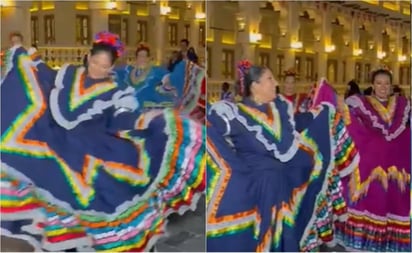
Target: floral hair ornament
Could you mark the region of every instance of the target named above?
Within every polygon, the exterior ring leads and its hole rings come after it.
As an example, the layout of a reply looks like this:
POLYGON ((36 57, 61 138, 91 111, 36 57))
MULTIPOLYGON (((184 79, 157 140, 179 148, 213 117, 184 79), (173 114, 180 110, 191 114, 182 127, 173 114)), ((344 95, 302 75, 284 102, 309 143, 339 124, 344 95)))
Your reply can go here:
POLYGON ((393 74, 393 73, 391 69, 390 70, 389 66, 385 65, 383 65, 379 67, 373 70, 372 69, 371 75, 376 72, 379 71, 386 71, 390 73, 392 76, 393 74))
POLYGON ((125 49, 124 45, 121 41, 119 36, 116 34, 111 33, 106 31, 101 31, 103 32, 100 32, 95 35, 95 39, 94 43, 102 43, 107 44, 115 48, 118 57, 119 57, 124 53, 124 49, 125 49))
POLYGON ((237 65, 237 70, 239 81, 240 90, 239 91, 242 96, 244 93, 244 80, 245 76, 248 72, 252 65, 252 63, 248 60, 241 60, 237 65))
POLYGON ((142 42, 138 44, 137 49, 138 50, 145 50, 149 51, 150 49, 150 47, 145 43, 142 42))
POLYGON ((285 77, 290 76, 297 77, 298 73, 297 75, 297 72, 292 68, 289 69, 284 71, 284 75, 285 77))

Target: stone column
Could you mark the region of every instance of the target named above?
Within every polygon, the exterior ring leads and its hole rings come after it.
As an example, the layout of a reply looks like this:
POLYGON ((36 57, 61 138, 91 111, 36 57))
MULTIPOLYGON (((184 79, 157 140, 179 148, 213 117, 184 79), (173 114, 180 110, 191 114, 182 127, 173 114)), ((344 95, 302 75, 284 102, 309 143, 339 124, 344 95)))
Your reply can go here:
POLYGON ((222 35, 220 30, 215 30, 214 33, 214 40, 210 46, 208 47, 211 51, 211 56, 212 54, 213 59, 209 59, 207 60, 212 60, 213 63, 218 63, 216 64, 210 64, 211 70, 212 76, 213 74, 214 79, 220 80, 223 79, 222 72, 221 64, 222 60, 222 45, 221 41, 222 39, 222 35))
MULTIPOLYGON (((379 17, 376 18, 375 27, 374 25, 373 35, 375 43, 374 52, 373 50, 374 56, 374 60, 372 64, 371 68, 374 69, 378 68, 380 65, 380 60, 377 56, 377 53, 382 51, 383 47, 383 45, 382 30, 385 24, 384 23, 384 18, 379 16, 379 17)), ((387 55, 391 54, 389 53, 391 52, 386 52, 387 55)))
POLYGON ((136 14, 137 9, 136 5, 132 4, 130 6, 130 14, 128 17, 128 23, 129 21, 128 30, 129 42, 129 46, 136 47, 138 43, 137 38, 137 22, 138 18, 136 14))
POLYGON ((346 59, 346 80, 348 81, 356 77, 355 74, 355 56, 353 55, 355 50, 359 49, 359 41, 360 37, 359 32, 359 21, 358 17, 355 12, 354 14, 353 12, 351 26, 350 32, 351 30, 350 38, 351 36, 349 48, 350 47, 348 56, 346 59))
POLYGON ((256 44, 250 40, 250 33, 259 33, 259 26, 261 19, 260 9, 258 5, 254 2, 249 1, 239 1, 238 3, 239 5, 240 15, 244 17, 245 21, 245 28, 243 32, 239 32, 238 35, 237 42, 240 46, 242 50, 241 53, 241 59, 248 59, 255 63, 257 58, 256 53, 256 44))
POLYGON ((401 64, 398 58, 400 54, 401 56, 402 50, 402 38, 403 34, 399 23, 396 24, 395 33, 395 50, 393 53, 389 52, 386 53, 390 55, 391 58, 390 61, 393 62, 392 68, 393 78, 393 82, 391 83, 398 85, 400 81, 400 68, 401 64))
POLYGON ((320 12, 322 23, 321 21, 320 38, 318 51, 317 58, 317 64, 318 78, 328 77, 327 76, 327 64, 328 56, 325 50, 326 45, 330 45, 331 43, 331 36, 332 32, 330 14, 329 7, 327 3, 322 3, 321 9, 320 12))
POLYGON ((31 4, 30 2, 18 1, 9 1, 2 3, 1 8, 1 43, 2 47, 9 47, 10 43, 9 36, 11 32, 20 32, 23 36, 23 43, 25 46, 29 46, 32 44, 31 37, 31 21, 30 8, 31 4))
POLYGON ((153 53, 153 58, 156 64, 162 64, 164 57, 164 49, 167 47, 165 39, 166 35, 165 31, 166 27, 166 17, 161 14, 161 6, 166 6, 168 1, 158 1, 150 6, 150 16, 149 21, 154 24, 153 28, 153 33, 154 39, 149 41, 155 42, 154 45, 151 45, 154 50, 152 50, 154 54, 153 53))
POLYGON ((92 38, 94 38, 95 34, 102 31, 108 31, 108 12, 106 9, 105 3, 101 2, 90 2, 89 5, 90 10, 91 34, 92 38))
POLYGON ((199 44, 199 38, 200 40, 199 33, 199 25, 200 19, 196 19, 196 13, 205 13, 205 9, 204 11, 202 7, 202 2, 194 1, 192 2, 191 3, 191 8, 188 13, 191 21, 190 26, 190 33, 191 37, 189 38, 191 46, 193 46, 197 52, 198 50, 200 45, 199 44))
MULTIPOLYGON (((55 1, 55 16, 54 14, 55 21, 55 33, 56 43, 55 41, 56 46, 71 46, 76 45, 76 19, 75 6, 75 2, 69 1, 55 1)), ((95 23, 99 22, 92 22, 92 26, 95 23)), ((94 33, 91 35, 94 36, 94 33)), ((42 29, 42 27, 39 28, 42 29)))

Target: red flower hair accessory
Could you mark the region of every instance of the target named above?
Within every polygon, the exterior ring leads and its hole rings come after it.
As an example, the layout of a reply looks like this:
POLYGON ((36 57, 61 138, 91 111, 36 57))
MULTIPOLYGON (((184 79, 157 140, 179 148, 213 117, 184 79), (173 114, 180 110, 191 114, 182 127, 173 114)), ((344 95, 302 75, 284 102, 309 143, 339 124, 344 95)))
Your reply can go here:
POLYGON ((117 54, 118 58, 119 57, 124 53, 124 49, 125 49, 124 45, 121 41, 119 36, 116 34, 115 34, 105 31, 101 32, 100 32, 95 35, 95 39, 94 43, 104 43, 112 46, 116 50, 117 54))
POLYGON ((237 71, 239 79, 239 84, 240 88, 239 92, 242 96, 244 93, 244 78, 246 74, 247 74, 249 70, 252 65, 252 63, 248 60, 241 60, 237 65, 237 71))

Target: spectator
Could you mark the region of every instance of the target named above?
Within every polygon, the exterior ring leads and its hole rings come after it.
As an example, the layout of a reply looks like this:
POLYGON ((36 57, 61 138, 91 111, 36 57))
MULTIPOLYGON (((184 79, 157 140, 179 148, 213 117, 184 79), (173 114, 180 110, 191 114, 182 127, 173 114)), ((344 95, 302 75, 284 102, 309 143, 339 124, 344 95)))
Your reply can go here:
POLYGON ((221 98, 219 99, 224 100, 225 100, 229 101, 234 102, 234 97, 231 91, 230 90, 230 84, 226 82, 225 81, 222 85, 221 91, 222 89, 221 98))
POLYGON ((9 37, 11 45, 11 47, 18 46, 22 46, 23 42, 23 35, 19 32, 12 32, 9 37))
POLYGON ((180 51, 182 54, 184 59, 188 58, 187 57, 187 53, 189 48, 189 44, 190 44, 189 40, 185 39, 182 39, 180 42, 180 51))
POLYGON ((365 89, 363 93, 365 96, 371 96, 373 93, 373 89, 374 88, 370 87, 366 89, 365 89))
POLYGON ((188 60, 189 60, 197 64, 198 64, 198 57, 196 53, 195 54, 195 49, 192 47, 190 47, 187 52, 187 56, 188 60))
POLYGON ((172 72, 174 68, 183 58, 182 53, 178 51, 173 51, 171 56, 169 60, 168 67, 167 66, 168 71, 172 72))

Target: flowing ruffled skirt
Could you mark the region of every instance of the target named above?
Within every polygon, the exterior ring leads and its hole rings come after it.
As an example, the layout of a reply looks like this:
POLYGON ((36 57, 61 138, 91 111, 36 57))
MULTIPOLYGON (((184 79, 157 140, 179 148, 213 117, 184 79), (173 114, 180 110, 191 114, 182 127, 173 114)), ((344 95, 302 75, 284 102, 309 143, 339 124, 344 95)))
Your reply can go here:
MULTIPOLYGON (((167 109, 155 114, 141 114, 136 129, 118 132, 105 131, 102 122, 92 121, 86 123, 87 127, 78 127, 73 130, 66 130, 56 124, 47 108, 47 104, 41 94, 37 98, 33 92, 33 84, 24 79, 23 70, 12 66, 1 86, 1 121, 2 127, 1 144, 0 211, 2 235, 23 239, 33 245, 36 251, 58 251, 76 248, 81 251, 89 250, 104 251, 148 251, 164 233, 168 215, 175 212, 182 213, 190 208, 194 209, 200 196, 204 192, 206 163, 204 141, 205 135, 204 126, 180 114, 175 110, 167 109)), ((45 81, 42 87, 36 87, 36 92, 48 85, 45 81)), ((19 63, 17 57, 13 63, 19 63)))

